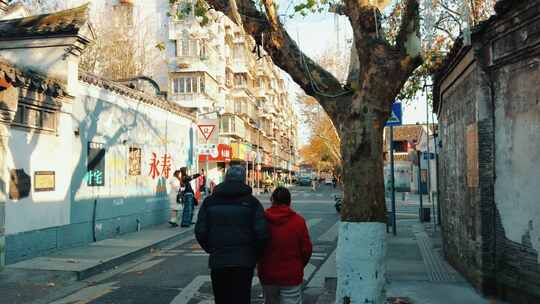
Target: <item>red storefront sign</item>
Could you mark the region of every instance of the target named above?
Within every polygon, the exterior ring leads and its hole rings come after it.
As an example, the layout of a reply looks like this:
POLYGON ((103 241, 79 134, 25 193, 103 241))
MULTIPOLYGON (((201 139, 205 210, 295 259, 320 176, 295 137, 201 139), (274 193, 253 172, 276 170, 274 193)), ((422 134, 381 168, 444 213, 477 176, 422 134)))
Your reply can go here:
POLYGON ((232 149, 230 146, 223 144, 218 144, 218 155, 217 157, 213 157, 210 155, 199 155, 199 161, 202 162, 206 161, 206 160, 210 161, 225 162, 230 162, 231 160, 232 153, 232 149))

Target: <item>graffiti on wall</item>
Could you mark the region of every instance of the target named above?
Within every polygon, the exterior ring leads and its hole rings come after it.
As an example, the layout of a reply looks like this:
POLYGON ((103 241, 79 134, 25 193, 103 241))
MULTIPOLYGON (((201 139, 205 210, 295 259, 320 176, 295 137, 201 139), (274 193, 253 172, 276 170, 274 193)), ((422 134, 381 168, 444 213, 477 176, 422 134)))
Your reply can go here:
POLYGON ((157 155, 154 151, 153 153, 152 151, 151 156, 149 172, 149 176, 151 176, 153 180, 154 179, 160 176, 166 178, 164 179, 168 179, 171 172, 171 155, 166 153, 160 158, 158 159, 157 155))

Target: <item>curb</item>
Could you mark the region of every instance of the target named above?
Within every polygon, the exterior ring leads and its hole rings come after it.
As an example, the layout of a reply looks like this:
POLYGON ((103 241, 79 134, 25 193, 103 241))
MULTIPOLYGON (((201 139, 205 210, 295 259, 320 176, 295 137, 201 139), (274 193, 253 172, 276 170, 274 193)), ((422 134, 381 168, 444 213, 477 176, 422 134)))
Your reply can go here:
POLYGON ((137 248, 125 254, 119 255, 111 258, 107 260, 102 263, 80 271, 73 271, 76 275, 77 281, 80 281, 105 271, 113 268, 119 265, 141 256, 145 254, 150 253, 152 249, 161 248, 180 240, 184 237, 187 232, 192 232, 194 228, 188 228, 188 229, 172 236, 161 239, 156 242, 146 246, 139 248, 137 248))

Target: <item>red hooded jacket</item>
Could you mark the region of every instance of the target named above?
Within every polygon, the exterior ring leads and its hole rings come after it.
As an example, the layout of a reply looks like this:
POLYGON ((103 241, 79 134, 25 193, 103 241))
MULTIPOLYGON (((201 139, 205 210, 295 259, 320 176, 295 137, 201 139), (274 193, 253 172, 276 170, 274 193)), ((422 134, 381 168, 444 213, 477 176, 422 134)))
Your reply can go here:
POLYGON ((265 211, 265 215, 268 222, 268 226, 270 234, 270 240, 266 247, 265 252, 258 265, 258 275, 262 284, 268 285, 291 286, 299 285, 303 282, 304 268, 309 261, 312 253, 312 245, 304 218, 292 210, 289 206, 283 205, 274 205, 265 211))

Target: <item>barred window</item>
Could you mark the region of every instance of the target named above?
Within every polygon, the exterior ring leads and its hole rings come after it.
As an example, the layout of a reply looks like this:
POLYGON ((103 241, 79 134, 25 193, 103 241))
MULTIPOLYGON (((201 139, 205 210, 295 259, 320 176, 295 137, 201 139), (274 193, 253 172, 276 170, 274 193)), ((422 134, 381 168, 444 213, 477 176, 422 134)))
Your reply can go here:
POLYGON ((55 111, 37 106, 27 104, 20 102, 17 109, 13 123, 13 125, 29 128, 53 132, 56 132, 57 128, 57 115, 55 111))

